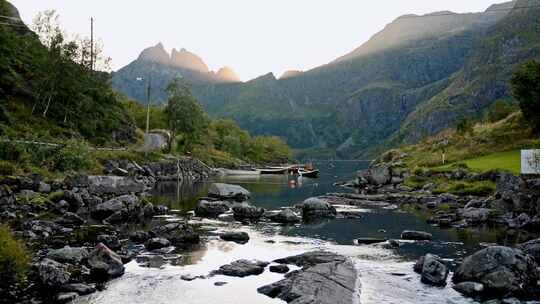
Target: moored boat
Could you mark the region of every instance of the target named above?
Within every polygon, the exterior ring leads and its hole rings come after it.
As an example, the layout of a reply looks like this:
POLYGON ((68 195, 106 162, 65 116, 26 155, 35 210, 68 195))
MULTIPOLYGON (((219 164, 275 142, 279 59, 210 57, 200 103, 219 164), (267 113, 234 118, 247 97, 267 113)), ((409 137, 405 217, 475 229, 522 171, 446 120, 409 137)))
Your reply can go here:
POLYGON ((320 172, 318 169, 313 169, 315 170, 299 170, 299 175, 303 177, 313 178, 317 178, 320 172))
POLYGON ((222 173, 223 175, 236 176, 249 176, 260 175, 262 171, 258 170, 243 170, 223 169, 219 169, 218 171, 222 173))

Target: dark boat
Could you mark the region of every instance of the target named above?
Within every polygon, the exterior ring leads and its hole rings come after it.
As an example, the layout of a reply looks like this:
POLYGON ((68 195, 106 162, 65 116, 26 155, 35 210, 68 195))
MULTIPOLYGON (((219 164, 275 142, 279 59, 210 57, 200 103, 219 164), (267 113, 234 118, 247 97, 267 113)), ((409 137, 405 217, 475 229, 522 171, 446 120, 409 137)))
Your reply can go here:
POLYGON ((317 178, 320 172, 320 171, 316 169, 314 170, 301 170, 299 171, 299 175, 303 177, 313 178, 317 178))

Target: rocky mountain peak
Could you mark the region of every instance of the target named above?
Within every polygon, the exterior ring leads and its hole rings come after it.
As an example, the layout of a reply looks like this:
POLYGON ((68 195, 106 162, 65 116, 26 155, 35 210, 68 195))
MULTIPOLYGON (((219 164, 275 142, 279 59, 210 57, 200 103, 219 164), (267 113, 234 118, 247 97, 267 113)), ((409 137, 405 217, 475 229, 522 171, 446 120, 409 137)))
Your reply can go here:
POLYGON ((226 82, 239 82, 241 81, 239 76, 238 75, 232 68, 228 66, 223 66, 225 67, 220 68, 216 74, 216 78, 217 77, 219 81, 226 82))
POLYGON ((298 76, 303 73, 302 71, 298 70, 286 70, 279 79, 284 79, 298 76))
POLYGON ((173 48, 171 55, 171 64, 174 66, 187 69, 205 73, 209 73, 209 68, 201 58, 197 55, 193 53, 188 51, 184 47, 179 51, 173 48))
POLYGON ((168 53, 165 49, 162 43, 161 42, 156 45, 152 47, 147 48, 140 53, 138 60, 155 62, 159 63, 168 64, 170 61, 170 57, 168 53))

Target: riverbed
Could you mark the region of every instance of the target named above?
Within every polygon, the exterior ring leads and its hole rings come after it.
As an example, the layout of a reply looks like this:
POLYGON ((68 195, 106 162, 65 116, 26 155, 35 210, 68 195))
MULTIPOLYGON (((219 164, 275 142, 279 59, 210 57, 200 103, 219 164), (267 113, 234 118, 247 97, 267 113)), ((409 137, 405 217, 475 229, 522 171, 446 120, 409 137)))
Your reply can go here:
MULTIPOLYGON (((502 244, 513 242, 504 232, 487 228, 465 229, 440 229, 426 223, 426 216, 418 213, 401 211, 391 206, 365 206, 357 210, 362 213, 362 217, 353 219, 337 219, 293 226, 266 224, 243 226, 237 223, 205 220, 195 223, 211 230, 243 230, 250 234, 250 241, 243 245, 223 241, 211 234, 202 246, 181 253, 169 263, 148 268, 134 260, 127 265, 125 275, 109 283, 106 290, 80 299, 77 303, 181 303, 185 304, 206 303, 283 303, 257 293, 256 288, 282 279, 283 275, 266 271, 261 275, 242 278, 217 276, 189 281, 182 280, 181 275, 204 276, 223 265, 239 259, 254 259, 268 261, 316 249, 330 250, 351 257, 361 272, 361 303, 475 303, 451 289, 451 282, 444 288, 421 284, 419 275, 413 272, 413 264, 418 257, 427 253, 435 253, 446 259, 453 265, 462 258, 486 245, 496 243, 502 244), (353 244, 353 240, 360 237, 371 237, 397 239, 405 229, 426 231, 433 234, 433 242, 405 242, 397 249, 387 249, 381 245, 359 246, 353 244)), ((334 186, 335 182, 351 179, 356 171, 367 166, 368 162, 323 162, 314 164, 323 172, 318 179, 299 178, 288 176, 272 176, 223 178, 215 180, 240 185, 252 192, 251 204, 273 210, 291 206, 307 198, 333 192, 349 192, 354 190, 334 186)), ((199 198, 205 196, 211 181, 203 183, 162 183, 154 190, 159 202, 174 210, 180 217, 185 212, 194 208, 199 198)), ((182 220, 173 217, 166 220, 182 220)))

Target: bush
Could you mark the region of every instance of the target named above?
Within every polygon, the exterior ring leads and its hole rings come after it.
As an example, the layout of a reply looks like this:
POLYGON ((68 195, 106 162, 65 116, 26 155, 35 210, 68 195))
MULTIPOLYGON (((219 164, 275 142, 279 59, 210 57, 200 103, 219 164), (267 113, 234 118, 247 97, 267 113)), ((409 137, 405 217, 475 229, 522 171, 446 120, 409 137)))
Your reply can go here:
POLYGON ((6 176, 13 175, 16 171, 16 167, 11 162, 5 161, 0 161, 0 176, 6 176))
POLYGON ((459 120, 457 125, 456 127, 457 133, 461 135, 472 134, 474 129, 474 125, 472 121, 471 120, 466 118, 463 118, 459 120))
POLYGON ((84 142, 72 140, 67 142, 66 146, 58 151, 54 160, 54 169, 62 172, 71 171, 77 171, 90 169, 94 164, 90 150, 90 147, 84 142))
POLYGON ((29 267, 30 259, 23 243, 12 236, 9 228, 5 225, 0 225, 0 288, 5 290, 10 288, 14 285, 23 281, 26 277, 29 267))

